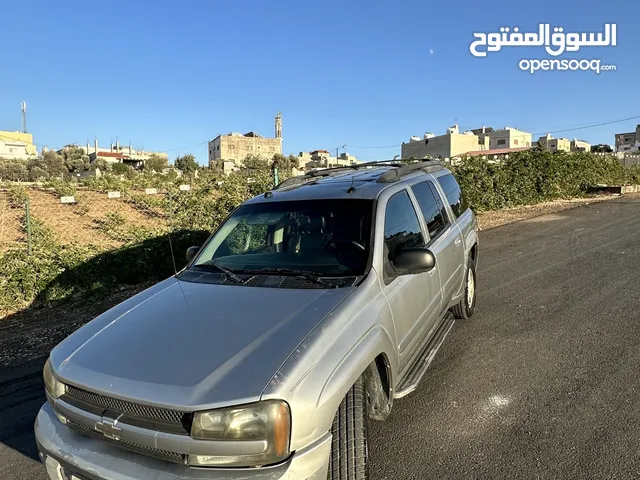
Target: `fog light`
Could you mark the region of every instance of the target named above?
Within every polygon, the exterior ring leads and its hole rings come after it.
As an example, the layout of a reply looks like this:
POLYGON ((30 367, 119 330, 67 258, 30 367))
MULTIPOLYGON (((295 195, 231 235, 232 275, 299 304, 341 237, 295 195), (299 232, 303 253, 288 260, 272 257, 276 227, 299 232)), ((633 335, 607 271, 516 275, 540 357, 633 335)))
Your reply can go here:
POLYGON ((54 412, 57 418, 63 425, 67 425, 67 421, 66 417, 65 417, 56 411, 54 409, 54 412))
POLYGON ((65 480, 65 476, 63 472, 62 467, 59 462, 52 457, 47 456, 45 462, 46 469, 48 473, 50 478, 56 480, 65 480))

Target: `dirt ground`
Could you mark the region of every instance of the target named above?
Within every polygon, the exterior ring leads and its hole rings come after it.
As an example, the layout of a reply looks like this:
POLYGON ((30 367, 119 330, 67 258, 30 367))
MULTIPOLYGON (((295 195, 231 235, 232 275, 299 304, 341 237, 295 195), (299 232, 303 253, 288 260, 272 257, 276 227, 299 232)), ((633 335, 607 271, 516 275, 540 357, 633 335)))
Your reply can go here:
MULTIPOLYGON (((77 204, 63 204, 53 192, 42 190, 30 189, 29 194, 32 217, 41 222, 54 233, 58 241, 64 244, 69 243, 92 244, 107 247, 117 247, 123 243, 111 238, 99 229, 99 221, 105 219, 109 213, 116 212, 125 219, 126 225, 136 227, 157 227, 163 220, 157 216, 152 216, 140 211, 122 199, 109 199, 107 194, 90 191, 80 191, 76 194, 77 204)), ((21 242, 26 242, 26 237, 21 227, 25 211, 21 208, 11 208, 7 198, 0 198, 0 251, 10 248, 21 242)))
POLYGON ((18 244, 26 242, 26 237, 21 226, 23 215, 23 211, 12 207, 7 196, 0 194, 0 251, 16 246, 18 244))

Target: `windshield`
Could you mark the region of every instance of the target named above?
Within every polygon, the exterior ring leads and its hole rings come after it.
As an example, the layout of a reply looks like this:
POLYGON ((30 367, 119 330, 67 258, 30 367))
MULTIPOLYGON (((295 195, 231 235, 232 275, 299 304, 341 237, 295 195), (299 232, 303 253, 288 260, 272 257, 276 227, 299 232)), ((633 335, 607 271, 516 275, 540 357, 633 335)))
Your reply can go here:
POLYGON ((325 199, 294 202, 275 202, 253 204, 241 206, 218 230, 206 245, 192 266, 218 265, 237 273, 289 269, 299 270, 323 276, 359 276, 365 273, 371 249, 371 222, 374 206, 373 200, 352 199, 330 200, 325 199))

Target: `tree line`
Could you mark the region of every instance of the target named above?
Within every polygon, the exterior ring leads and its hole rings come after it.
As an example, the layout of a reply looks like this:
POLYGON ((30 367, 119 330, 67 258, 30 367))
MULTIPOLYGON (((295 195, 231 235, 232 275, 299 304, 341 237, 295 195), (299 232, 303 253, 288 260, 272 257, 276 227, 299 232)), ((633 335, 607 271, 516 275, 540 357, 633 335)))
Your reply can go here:
MULTIPOLYGON (((109 162, 99 158, 91 163, 89 156, 79 147, 69 147, 59 153, 55 151, 46 151, 35 157, 27 160, 19 159, 8 159, 0 158, 0 181, 26 181, 33 182, 76 177, 78 173, 94 171, 98 170, 102 173, 110 173, 131 178, 140 173, 131 166, 120 162, 109 162)), ((297 167, 298 161, 294 155, 286 156, 276 153, 271 160, 257 157, 248 157, 243 163, 243 169, 250 170, 254 169, 277 168, 283 172, 288 172, 297 167)), ((186 174, 191 175, 200 170, 223 170, 217 166, 209 167, 200 165, 193 154, 187 154, 176 157, 172 166, 186 174)), ((153 154, 146 160, 141 168, 142 172, 161 172, 171 166, 167 158, 153 154)))

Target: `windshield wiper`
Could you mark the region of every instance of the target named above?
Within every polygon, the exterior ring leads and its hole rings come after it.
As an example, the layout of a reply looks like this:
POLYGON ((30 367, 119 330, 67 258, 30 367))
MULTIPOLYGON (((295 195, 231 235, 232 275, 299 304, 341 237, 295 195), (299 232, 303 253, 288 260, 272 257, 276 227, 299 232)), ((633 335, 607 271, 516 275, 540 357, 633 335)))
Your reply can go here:
POLYGON ((215 269, 221 272, 226 278, 230 278, 235 283, 244 284, 244 281, 239 277, 231 270, 212 262, 194 265, 195 267, 199 267, 211 269, 215 269))
POLYGON ((312 282, 325 286, 329 288, 339 288, 338 286, 330 283, 323 280, 317 275, 310 272, 301 270, 286 268, 265 268, 258 271, 259 273, 268 274, 272 274, 290 276, 295 276, 299 277, 304 278, 312 282))

